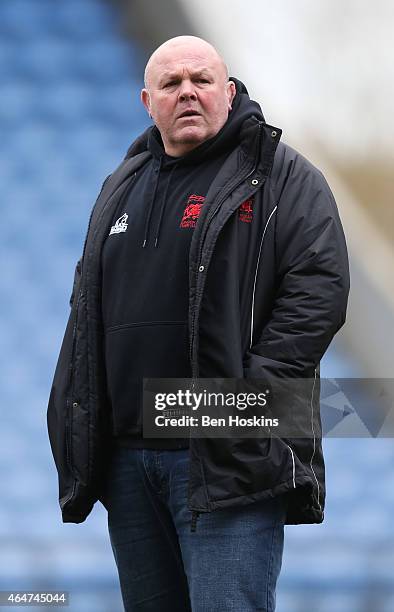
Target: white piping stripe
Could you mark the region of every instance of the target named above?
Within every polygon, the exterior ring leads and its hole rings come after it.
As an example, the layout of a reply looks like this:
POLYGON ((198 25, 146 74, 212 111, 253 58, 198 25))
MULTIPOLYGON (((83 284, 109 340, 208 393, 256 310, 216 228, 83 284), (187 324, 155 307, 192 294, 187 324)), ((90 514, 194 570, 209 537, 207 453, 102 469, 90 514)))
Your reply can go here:
POLYGON ((252 346, 253 338, 254 313, 255 293, 257 279, 257 275, 259 266, 260 259, 262 247, 264 239, 268 225, 273 215, 277 209, 277 204, 269 216, 264 229, 261 240, 256 267, 254 280, 252 297, 251 318, 250 341, 250 347, 252 346))
POLYGON ((311 395, 311 400, 310 404, 311 408, 311 425, 313 436, 313 453, 311 458, 310 463, 311 470, 314 476, 317 486, 317 501, 320 509, 321 509, 320 500, 320 488, 319 483, 314 470, 312 463, 314 458, 316 447, 316 440, 313 422, 314 413, 313 402, 313 398, 316 381, 316 369, 315 367, 314 380, 311 395))
POLYGON ((290 446, 286 444, 286 445, 289 449, 291 453, 292 459, 293 478, 293 488, 296 488, 295 477, 295 463, 293 451, 290 446))
MULTIPOLYGON (((250 347, 252 346, 253 340, 254 311, 255 295, 257 277, 262 247, 268 225, 273 215, 277 209, 277 204, 272 211, 265 225, 260 244, 258 257, 256 267, 253 288, 252 299, 251 316, 250 339, 250 347)), ((321 509, 320 500, 320 488, 319 483, 312 465, 316 450, 316 439, 313 422, 314 413, 313 402, 313 398, 316 381, 316 367, 315 372, 310 404, 311 408, 311 425, 313 436, 313 453, 310 462, 310 466, 316 482, 317 488, 317 501, 320 509, 321 509)), ((293 472, 293 487, 296 488, 295 477, 295 464, 293 451, 290 446, 286 444, 291 452, 293 472)))

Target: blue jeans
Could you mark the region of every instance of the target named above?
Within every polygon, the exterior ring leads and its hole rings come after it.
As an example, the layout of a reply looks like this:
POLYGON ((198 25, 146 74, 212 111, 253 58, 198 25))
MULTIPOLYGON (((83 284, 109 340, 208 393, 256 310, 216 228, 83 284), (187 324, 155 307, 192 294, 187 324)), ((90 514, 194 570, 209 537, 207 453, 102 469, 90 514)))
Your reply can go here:
POLYGON ((191 513, 187 506, 189 451, 185 449, 177 450, 151 450, 116 448, 113 453, 108 472, 102 501, 108 512, 108 524, 110 539, 118 571, 125 612, 254 612, 259 611, 272 612, 275 608, 275 589, 282 562, 285 508, 285 500, 283 496, 238 507, 217 510, 199 515, 195 533, 190 530, 191 513))

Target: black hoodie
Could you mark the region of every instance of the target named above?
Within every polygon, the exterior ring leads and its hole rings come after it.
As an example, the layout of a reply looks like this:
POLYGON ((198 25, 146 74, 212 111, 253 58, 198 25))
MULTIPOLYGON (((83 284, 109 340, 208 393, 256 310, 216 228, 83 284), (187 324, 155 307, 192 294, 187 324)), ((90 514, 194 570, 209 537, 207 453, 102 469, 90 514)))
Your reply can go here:
MULTIPOLYGON (((188 262, 190 241, 210 185, 224 161, 239 141, 239 133, 244 120, 253 115, 263 119, 260 107, 250 100, 243 85, 236 80, 237 92, 229 118, 218 134, 182 157, 174 158, 165 154, 161 137, 157 127, 150 128, 145 145, 137 143, 151 152, 152 158, 129 180, 129 184, 116 208, 110 233, 105 242, 102 254, 103 281, 102 290, 102 307, 105 332, 105 349, 108 392, 112 413, 113 433, 118 443, 137 448, 186 448, 189 440, 151 440, 142 437, 142 381, 143 377, 174 378, 187 378, 191 376, 188 346, 188 262)), ((254 215, 253 202, 245 202, 239 210, 240 266, 249 236, 249 227, 254 215)))

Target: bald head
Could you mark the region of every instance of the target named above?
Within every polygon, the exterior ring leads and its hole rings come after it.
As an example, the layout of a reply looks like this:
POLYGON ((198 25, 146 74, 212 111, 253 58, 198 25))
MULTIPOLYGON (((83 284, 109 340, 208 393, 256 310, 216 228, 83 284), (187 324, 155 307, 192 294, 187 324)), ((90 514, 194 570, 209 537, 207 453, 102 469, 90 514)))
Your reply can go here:
POLYGON ((150 76, 152 72, 160 68, 168 59, 173 57, 174 52, 182 52, 183 49, 186 54, 191 52, 208 57, 216 61, 219 69, 222 73, 225 80, 228 81, 228 69, 222 57, 213 45, 201 38, 193 36, 185 35, 172 38, 166 41, 155 50, 150 57, 146 65, 144 76, 145 87, 149 89, 150 76))
POLYGON ((200 38, 189 36, 180 36, 163 43, 150 57, 145 70, 145 87, 141 93, 141 100, 160 132, 166 153, 171 156, 177 157, 183 155, 211 137, 215 136, 227 120, 236 91, 234 82, 228 80, 228 71, 223 59, 213 46, 200 38))

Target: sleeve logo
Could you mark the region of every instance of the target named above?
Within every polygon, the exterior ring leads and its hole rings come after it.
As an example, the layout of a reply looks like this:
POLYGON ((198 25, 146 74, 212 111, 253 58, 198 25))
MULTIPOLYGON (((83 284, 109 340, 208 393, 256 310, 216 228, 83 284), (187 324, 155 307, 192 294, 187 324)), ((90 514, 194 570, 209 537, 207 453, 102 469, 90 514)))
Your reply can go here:
POLYGON ((127 213, 124 213, 115 223, 111 228, 109 235, 116 234, 123 232, 126 232, 128 225, 127 223, 128 215, 127 213))

